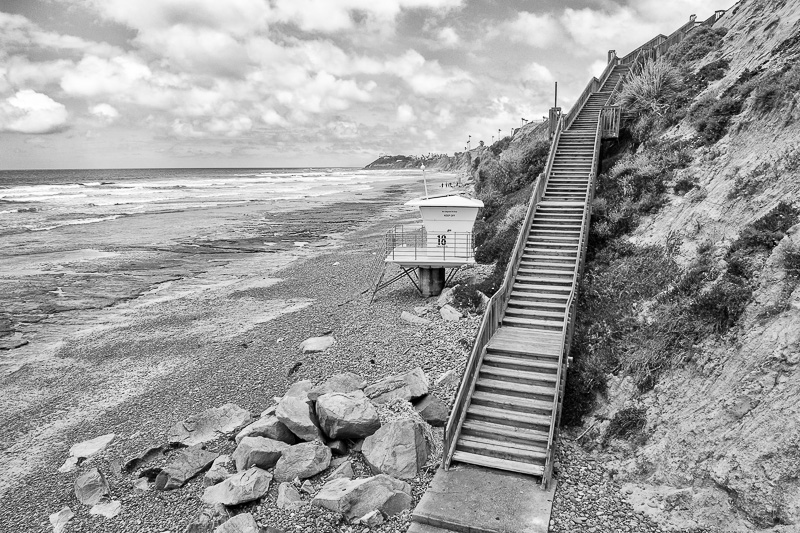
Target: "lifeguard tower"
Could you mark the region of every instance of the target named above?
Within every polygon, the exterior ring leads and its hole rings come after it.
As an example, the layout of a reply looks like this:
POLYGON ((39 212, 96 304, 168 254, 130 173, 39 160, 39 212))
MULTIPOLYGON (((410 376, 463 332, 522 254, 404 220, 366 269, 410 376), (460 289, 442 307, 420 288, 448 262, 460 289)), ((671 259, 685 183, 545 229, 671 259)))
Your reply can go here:
POLYGON ((479 207, 483 207, 483 202, 453 194, 413 199, 404 205, 418 207, 423 224, 413 225, 398 225, 388 231, 385 237, 385 256, 380 274, 374 284, 373 298, 378 291, 405 277, 410 280, 423 297, 435 296, 441 293, 446 284, 462 265, 475 263, 472 231, 479 207), (394 263, 401 271, 385 280, 387 268, 394 263), (451 269, 447 276, 446 269, 451 269))

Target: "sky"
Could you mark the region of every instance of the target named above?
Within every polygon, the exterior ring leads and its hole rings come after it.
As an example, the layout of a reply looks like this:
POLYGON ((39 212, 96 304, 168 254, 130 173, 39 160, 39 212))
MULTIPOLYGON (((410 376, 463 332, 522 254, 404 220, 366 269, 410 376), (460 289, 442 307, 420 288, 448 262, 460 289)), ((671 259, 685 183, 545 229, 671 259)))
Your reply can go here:
POLYGON ((701 20, 730 5, 700 0, 143 0, 0 0, 0 169, 87 168, 364 166, 382 154, 452 153, 503 136, 526 120, 542 120, 554 102, 554 82, 558 82, 558 104, 567 110, 592 77, 602 72, 610 48, 621 56, 660 33, 669 34, 696 13, 701 20))

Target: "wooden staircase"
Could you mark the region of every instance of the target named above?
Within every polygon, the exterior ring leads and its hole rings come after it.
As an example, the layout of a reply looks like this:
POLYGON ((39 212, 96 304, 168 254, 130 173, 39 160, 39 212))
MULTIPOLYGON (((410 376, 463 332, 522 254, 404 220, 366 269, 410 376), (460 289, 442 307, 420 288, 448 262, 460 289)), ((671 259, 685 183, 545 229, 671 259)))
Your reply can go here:
POLYGON ((587 93, 574 114, 562 117, 554 137, 545 173, 533 197, 504 287, 494 298, 496 307, 475 341, 482 345, 474 363, 468 365, 445 436, 444 467, 449 468, 451 460, 542 477, 543 485, 549 481, 566 374, 576 291, 584 257, 600 140, 599 118, 614 89, 629 67, 611 65, 602 82, 594 80, 600 90, 587 93))

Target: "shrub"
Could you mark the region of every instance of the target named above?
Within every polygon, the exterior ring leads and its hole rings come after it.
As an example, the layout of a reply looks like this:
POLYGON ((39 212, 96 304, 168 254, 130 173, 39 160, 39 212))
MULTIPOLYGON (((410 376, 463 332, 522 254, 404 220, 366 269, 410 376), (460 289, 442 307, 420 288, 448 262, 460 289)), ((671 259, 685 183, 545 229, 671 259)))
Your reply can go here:
POLYGON ((490 150, 494 156, 499 156, 503 151, 507 149, 511 142, 512 138, 511 136, 507 136, 500 139, 490 146, 490 150))
POLYGON ((750 254, 754 252, 770 252, 785 235, 788 230, 797 222, 800 215, 800 209, 796 208, 787 202, 781 202, 758 220, 744 227, 739 236, 732 244, 728 252, 728 258, 732 257, 735 253, 741 251, 745 254, 750 254))
POLYGON ((745 279, 727 273, 707 291, 699 295, 695 300, 691 308, 692 313, 712 326, 716 332, 723 333, 733 326, 744 311, 752 295, 752 289, 745 279))
POLYGON ((677 181, 673 187, 673 192, 678 195, 684 195, 690 191, 698 187, 697 181, 695 179, 687 178, 682 178, 677 181))
POLYGON ((788 275, 796 278, 800 278, 800 248, 797 244, 791 243, 782 250, 781 262, 788 275))
POLYGON ((474 284, 458 284, 452 291, 454 305, 460 309, 464 310, 477 311, 481 306, 483 301, 480 293, 474 284))
POLYGON ((605 435, 607 439, 615 438, 628 439, 641 435, 645 428, 647 421, 645 408, 630 407, 619 410, 611 420, 605 435))
POLYGON ((728 126, 733 116, 739 114, 742 108, 742 102, 738 99, 731 97, 725 97, 717 99, 710 95, 699 100, 691 109, 691 123, 704 141, 708 144, 714 144, 724 136, 727 132, 728 126))
POLYGON ((667 52, 666 57, 672 63, 678 65, 684 64, 702 59, 712 51, 718 49, 722 42, 722 38, 727 34, 727 28, 718 28, 714 29, 707 26, 699 26, 693 30, 677 45, 673 47, 667 52))
POLYGON ((666 61, 660 59, 653 61, 647 61, 637 70, 631 72, 622 87, 617 100, 619 105, 623 106, 626 110, 639 116, 646 116, 651 115, 662 116, 670 104, 671 100, 680 88, 680 78, 677 70, 666 61))
POLYGON ((762 78, 756 87, 754 93, 753 108, 765 114, 776 109, 795 98, 800 88, 800 65, 794 64, 779 72, 773 73, 762 78))

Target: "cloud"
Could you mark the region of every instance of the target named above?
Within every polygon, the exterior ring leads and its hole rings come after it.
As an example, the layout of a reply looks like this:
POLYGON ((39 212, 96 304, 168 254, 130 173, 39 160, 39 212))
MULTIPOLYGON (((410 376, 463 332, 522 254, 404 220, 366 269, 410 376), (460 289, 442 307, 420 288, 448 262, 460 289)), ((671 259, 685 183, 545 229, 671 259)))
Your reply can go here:
POLYGON ((449 27, 445 27, 440 29, 437 36, 440 44, 446 47, 454 47, 460 44, 461 40, 458 34, 453 28, 449 27))
POLYGON ((110 59, 101 58, 96 56, 85 56, 74 69, 65 73, 61 81, 61 87, 68 95, 90 97, 100 95, 126 93, 135 87, 137 81, 151 77, 151 71, 148 66, 131 56, 121 56, 110 59))
POLYGON ((106 103, 100 103, 89 108, 89 112, 93 115, 109 123, 115 121, 120 115, 117 109, 110 105, 106 103))
POLYGON ((530 83, 530 82, 539 84, 544 83, 551 83, 554 81, 554 77, 550 70, 545 66, 535 62, 531 62, 522 72, 523 80, 530 83))
POLYGON ((0 131, 5 131, 32 134, 39 134, 50 133, 61 130, 66 123, 68 114, 65 106, 46 95, 32 90, 20 90, 14 95, 0 102, 0 131))
POLYGON ((400 104, 397 109, 397 120, 402 123, 410 123, 416 121, 417 118, 412 107, 407 104, 400 104))
POLYGON ((493 36, 503 36, 515 41, 527 44, 536 48, 545 48, 553 45, 563 38, 564 32, 560 22, 550 14, 539 15, 524 11, 519 13, 515 19, 507 22, 493 32, 493 36))

